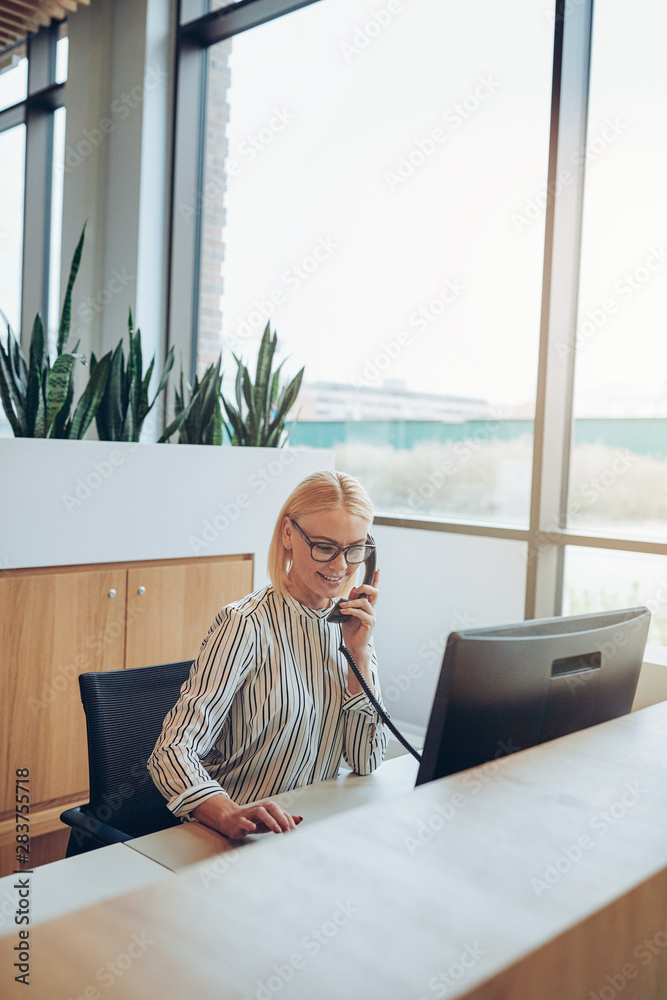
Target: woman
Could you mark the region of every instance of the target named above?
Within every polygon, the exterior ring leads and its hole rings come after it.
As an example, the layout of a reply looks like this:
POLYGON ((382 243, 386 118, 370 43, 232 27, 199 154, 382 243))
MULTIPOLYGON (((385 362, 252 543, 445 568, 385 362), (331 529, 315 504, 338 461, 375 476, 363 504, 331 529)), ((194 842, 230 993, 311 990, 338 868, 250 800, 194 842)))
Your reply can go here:
POLYGON ((339 650, 341 638, 379 701, 380 696, 372 634, 375 623, 378 572, 370 585, 352 588, 342 607, 349 619, 340 626, 325 621, 334 599, 342 593, 368 552, 365 543, 373 515, 370 499, 358 481, 344 473, 325 471, 311 474, 296 487, 279 513, 269 551, 269 571, 272 584, 222 609, 206 637, 177 704, 168 715, 147 766, 175 816, 190 816, 234 839, 252 832, 283 832, 294 829, 299 820, 267 797, 337 775, 342 757, 357 773, 370 774, 383 760, 387 740, 386 729, 339 650))

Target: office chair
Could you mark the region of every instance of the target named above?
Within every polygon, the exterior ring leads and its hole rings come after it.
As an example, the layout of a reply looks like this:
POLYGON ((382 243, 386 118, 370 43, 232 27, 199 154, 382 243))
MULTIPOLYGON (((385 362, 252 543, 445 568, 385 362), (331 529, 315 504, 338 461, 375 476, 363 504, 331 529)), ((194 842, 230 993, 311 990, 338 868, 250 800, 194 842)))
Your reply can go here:
POLYGON ((66 854, 70 857, 114 843, 119 843, 180 823, 167 808, 165 799, 155 786, 146 766, 166 715, 177 701, 181 686, 188 676, 193 660, 161 665, 102 672, 84 673, 79 676, 80 694, 86 716, 90 793, 90 800, 87 804, 64 811, 60 817, 61 821, 72 828, 66 854))

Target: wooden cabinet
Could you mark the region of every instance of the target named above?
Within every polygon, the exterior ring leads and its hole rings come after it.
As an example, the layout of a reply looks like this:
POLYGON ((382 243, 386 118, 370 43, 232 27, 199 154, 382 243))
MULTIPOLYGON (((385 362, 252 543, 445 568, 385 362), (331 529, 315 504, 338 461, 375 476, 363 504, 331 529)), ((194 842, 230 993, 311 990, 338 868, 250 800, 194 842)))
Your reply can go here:
POLYGON ((236 558, 223 563, 219 560, 196 560, 161 566, 145 564, 127 570, 127 620, 125 666, 130 667, 194 658, 216 614, 223 606, 250 592, 252 588, 252 562, 236 558))
POLYGON ((0 709, 0 727, 5 765, 1 778, 0 816, 13 811, 15 769, 29 767, 32 803, 85 795, 88 781, 85 724, 77 681, 80 672, 123 668, 124 662, 125 604, 126 571, 118 569, 79 572, 32 574, 21 571, 0 580, 0 615, 2 670, 0 709), (117 596, 112 599, 107 595, 113 590, 117 596))
POLYGON ((7 874, 14 834, 15 769, 30 769, 31 823, 34 834, 41 836, 62 828, 57 817, 64 807, 87 799, 88 776, 85 719, 79 695, 78 675, 82 672, 127 668, 193 658, 220 607, 252 591, 253 565, 251 556, 227 556, 197 559, 7 571, 0 576, 0 732, 3 766, 0 782, 0 874, 7 874))

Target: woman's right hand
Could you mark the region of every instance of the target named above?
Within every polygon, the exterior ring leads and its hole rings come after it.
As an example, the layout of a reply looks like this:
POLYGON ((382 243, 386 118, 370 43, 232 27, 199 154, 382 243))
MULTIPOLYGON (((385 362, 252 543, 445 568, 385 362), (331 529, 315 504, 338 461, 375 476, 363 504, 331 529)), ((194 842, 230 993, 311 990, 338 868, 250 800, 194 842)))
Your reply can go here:
POLYGON ((270 800, 244 806, 238 805, 224 794, 216 794, 206 799, 191 812, 192 816, 198 821, 206 825, 232 839, 240 839, 251 833, 262 833, 269 832, 280 833, 295 829, 302 817, 292 815, 276 803, 270 800))

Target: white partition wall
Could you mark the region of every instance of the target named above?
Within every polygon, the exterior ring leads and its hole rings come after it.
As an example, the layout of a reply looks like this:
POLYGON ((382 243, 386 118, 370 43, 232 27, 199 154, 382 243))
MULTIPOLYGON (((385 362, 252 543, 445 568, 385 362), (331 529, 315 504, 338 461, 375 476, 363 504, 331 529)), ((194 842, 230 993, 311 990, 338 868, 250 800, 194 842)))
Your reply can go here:
POLYGON ((377 544, 381 598, 378 603, 375 637, 383 699, 393 719, 407 723, 416 730, 426 726, 438 678, 447 636, 450 631, 524 620, 524 611, 527 546, 524 542, 378 525, 372 530, 377 544))
POLYGON ((109 442, 26 439, 0 440, 0 466, 4 483, 0 499, 0 565, 1 569, 252 553, 256 555, 255 586, 266 583, 266 555, 276 516, 289 492, 305 476, 318 469, 334 467, 332 452, 322 449, 289 449, 162 445, 109 442))

